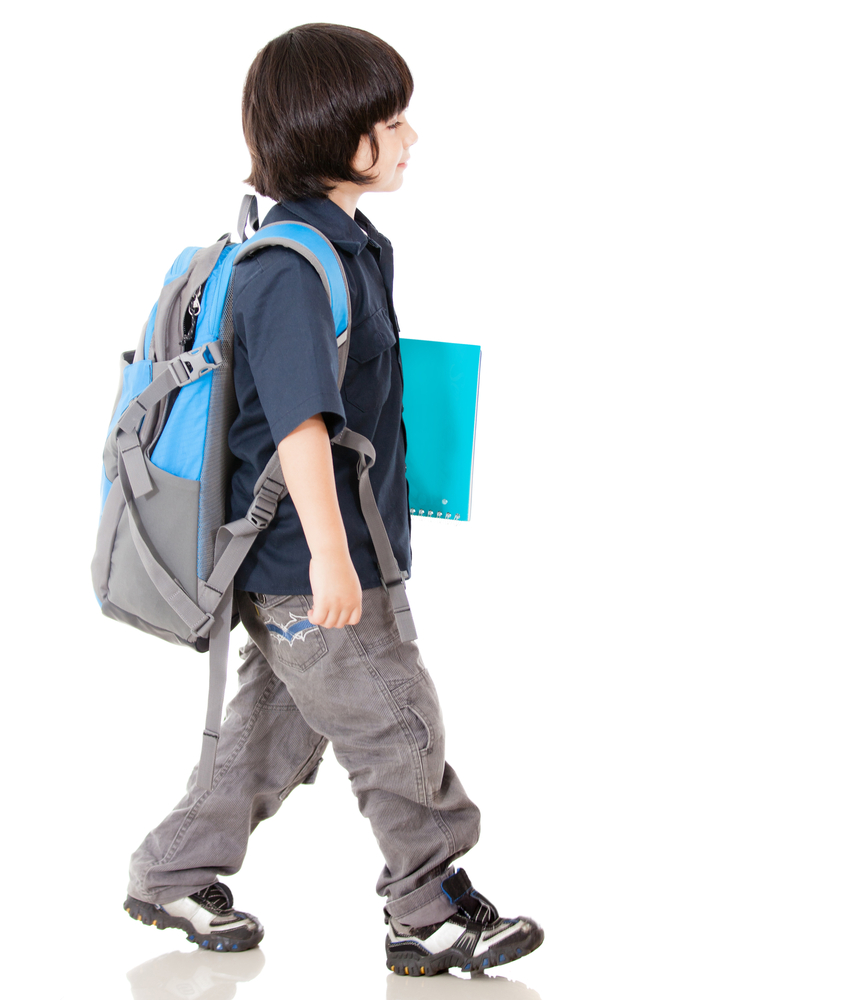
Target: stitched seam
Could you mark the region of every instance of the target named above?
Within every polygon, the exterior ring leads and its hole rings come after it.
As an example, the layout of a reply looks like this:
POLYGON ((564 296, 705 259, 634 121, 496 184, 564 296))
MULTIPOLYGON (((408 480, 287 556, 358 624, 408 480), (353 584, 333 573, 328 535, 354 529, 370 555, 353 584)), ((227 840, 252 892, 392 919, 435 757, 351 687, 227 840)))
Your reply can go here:
POLYGON ((403 693, 419 683, 424 679, 425 674, 420 672, 413 677, 391 683, 385 682, 393 695, 403 694, 403 693))
POLYGON ((205 791, 191 806, 183 823, 176 834, 163 857, 149 866, 145 871, 145 875, 155 867, 168 863, 176 854, 182 844, 187 832, 199 813, 203 805, 216 789, 220 780, 227 772, 239 753, 246 745, 253 728, 261 713, 264 702, 270 695, 279 680, 275 674, 267 683, 255 706, 234 750, 214 777, 213 788, 205 791))
POLYGON ((328 744, 327 738, 322 738, 316 746, 308 758, 296 771, 287 785, 278 792, 278 801, 281 802, 297 787, 302 784, 304 779, 310 774, 313 769, 309 767, 313 760, 323 756, 328 744))
POLYGON ((404 716, 391 691, 365 651, 364 655, 368 670, 376 682, 377 686, 393 717, 406 738, 413 761, 416 781, 416 798, 419 803, 429 807, 429 803, 424 775, 423 761, 414 736, 404 716))

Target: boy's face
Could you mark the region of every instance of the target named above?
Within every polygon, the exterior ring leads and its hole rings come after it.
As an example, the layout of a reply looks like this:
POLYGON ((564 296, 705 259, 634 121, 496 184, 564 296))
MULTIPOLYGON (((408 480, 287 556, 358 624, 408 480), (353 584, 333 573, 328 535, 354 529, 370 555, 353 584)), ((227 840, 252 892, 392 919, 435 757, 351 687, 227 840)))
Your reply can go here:
POLYGON ((364 186, 363 191, 394 191, 400 187, 409 157, 409 149, 418 139, 417 133, 412 129, 404 113, 389 120, 376 124, 376 133, 379 145, 379 157, 374 167, 372 160, 372 152, 369 140, 366 136, 362 139, 353 162, 354 169, 369 176, 374 182, 364 186))

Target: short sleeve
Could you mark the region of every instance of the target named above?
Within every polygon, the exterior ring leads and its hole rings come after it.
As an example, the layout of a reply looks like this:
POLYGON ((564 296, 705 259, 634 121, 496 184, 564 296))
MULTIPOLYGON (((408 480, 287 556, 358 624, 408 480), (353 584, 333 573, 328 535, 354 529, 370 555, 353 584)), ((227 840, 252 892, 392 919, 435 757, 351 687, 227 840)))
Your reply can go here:
POLYGON ((276 445, 307 419, 321 412, 332 437, 345 426, 345 414, 338 386, 338 361, 334 323, 326 291, 318 274, 308 261, 292 250, 282 247, 269 247, 239 263, 235 270, 233 290, 233 312, 238 346, 245 353, 256 392, 276 445))

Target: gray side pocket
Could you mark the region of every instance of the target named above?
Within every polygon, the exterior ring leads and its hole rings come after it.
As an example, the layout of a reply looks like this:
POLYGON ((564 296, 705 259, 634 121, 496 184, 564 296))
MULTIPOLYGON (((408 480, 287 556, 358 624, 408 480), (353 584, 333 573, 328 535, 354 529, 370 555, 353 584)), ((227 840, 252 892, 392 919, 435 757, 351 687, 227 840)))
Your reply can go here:
MULTIPOLYGON (((147 469, 156 487, 156 491, 135 501, 145 533, 155 551, 167 569, 194 601, 197 595, 196 550, 198 526, 199 482, 174 476, 146 461, 147 469)), ((128 518, 125 509, 119 518, 106 589, 108 598, 113 605, 165 630, 185 637, 190 630, 165 601, 151 580, 139 557, 129 527, 128 518)))

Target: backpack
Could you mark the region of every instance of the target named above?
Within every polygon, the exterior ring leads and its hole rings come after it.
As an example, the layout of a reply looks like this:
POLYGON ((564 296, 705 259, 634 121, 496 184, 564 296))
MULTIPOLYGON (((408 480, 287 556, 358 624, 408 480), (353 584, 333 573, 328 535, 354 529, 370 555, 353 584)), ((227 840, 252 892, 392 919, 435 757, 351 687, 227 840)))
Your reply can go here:
MULTIPOLYGON (((233 578, 259 533, 269 527, 281 499, 287 494, 276 450, 256 483, 253 500, 245 517, 226 524, 225 507, 233 461, 227 445, 228 432, 237 411, 233 379, 232 281, 234 264, 267 246, 283 245, 303 255, 316 269, 330 298, 338 349, 338 387, 342 386, 350 344, 351 308, 346 280, 339 256, 323 233, 302 222, 279 222, 259 228, 255 196, 245 196, 237 226, 242 242, 232 244, 227 233, 210 247, 184 249, 168 271, 162 291, 143 328, 137 348, 122 354, 120 384, 103 453, 101 513, 91 570, 93 586, 103 614, 174 643, 209 652, 209 694, 198 779, 199 787, 212 789, 227 671, 230 630, 238 620, 233 605, 233 578)), ((331 441, 357 451, 361 508, 373 542, 382 581, 389 595, 403 642, 417 638, 402 578, 368 479, 376 454, 369 440, 346 428, 331 441)))

